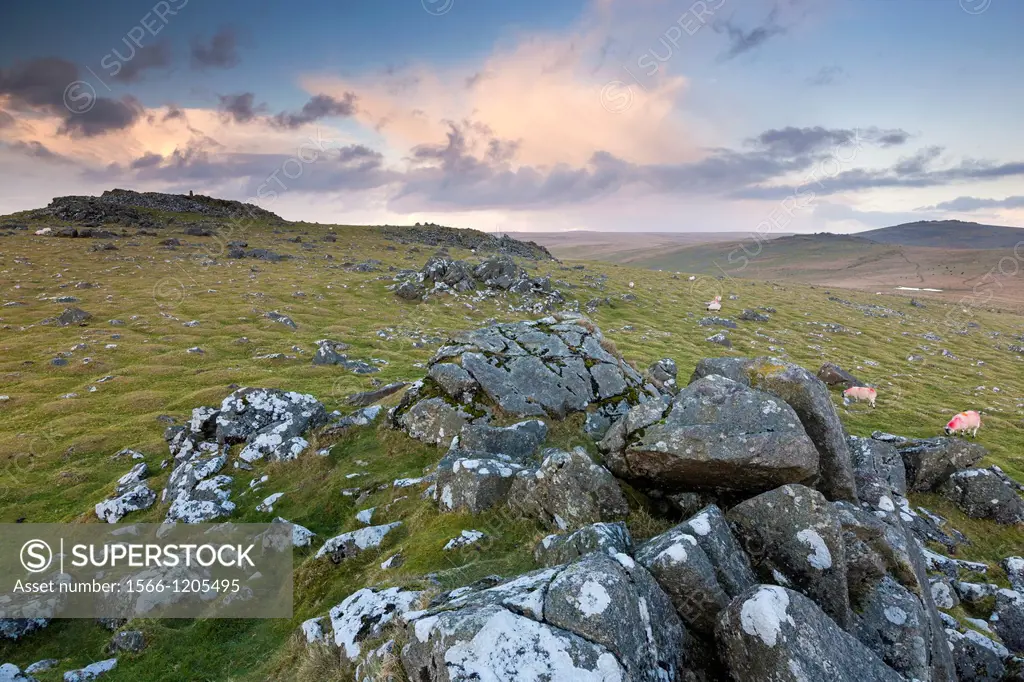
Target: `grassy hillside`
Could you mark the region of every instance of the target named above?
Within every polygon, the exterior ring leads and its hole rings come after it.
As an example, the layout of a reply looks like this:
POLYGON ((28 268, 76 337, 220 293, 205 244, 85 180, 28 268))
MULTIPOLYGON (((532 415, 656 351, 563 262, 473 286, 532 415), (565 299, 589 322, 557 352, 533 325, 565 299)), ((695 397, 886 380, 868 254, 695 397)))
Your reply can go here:
MULTIPOLYGON (((99 240, 36 237, 31 230, 56 223, 52 218, 13 216, 7 221, 30 226, 0 238, 0 375, 6 400, 0 402, 0 521, 96 523, 92 506, 110 495, 115 480, 131 466, 110 456, 128 446, 145 454, 158 491, 166 480, 163 414, 182 421, 195 406, 217 404, 236 386, 266 386, 312 393, 330 409, 348 410, 344 397, 382 382, 419 379, 424 364, 450 331, 538 315, 510 310, 519 301, 500 297, 472 303, 464 296, 408 304, 387 290, 396 269, 421 267, 435 249, 420 243, 402 243, 401 231, 349 226, 253 224, 229 237, 294 257, 280 262, 222 258, 212 238, 185 236, 179 225, 200 216, 153 214, 157 233, 99 240), (317 338, 347 342, 350 357, 376 361, 381 371, 368 377, 310 364, 317 338), (73 305, 94 315, 86 326, 60 327, 41 323, 73 305), (268 310, 289 315, 299 326, 294 330, 263 317, 268 310), (351 266, 373 259, 381 263, 367 273, 351 266), (182 240, 180 248, 159 245, 169 236, 182 240), (108 241, 118 250, 93 250, 108 241), (64 354, 67 366, 50 364, 64 354)), ((591 317, 624 356, 642 368, 662 356, 676 359, 684 383, 698 360, 706 356, 778 354, 814 370, 824 361, 836 362, 879 388, 878 408, 860 405, 838 408, 850 433, 864 436, 877 429, 915 436, 938 435, 949 416, 968 407, 986 411, 981 441, 991 452, 990 460, 1024 481, 1024 355, 1007 349, 1024 333, 1024 318, 979 307, 955 329, 947 325, 950 308, 938 301, 916 309, 903 297, 832 291, 813 286, 684 276, 611 264, 524 260, 520 262, 537 274, 549 274, 569 300, 609 299, 591 317), (742 308, 774 307, 768 323, 743 323, 730 333, 732 352, 704 341, 714 331, 697 325, 703 302, 718 293, 724 297, 723 316, 735 317, 742 308)), ((296 550, 295 616, 291 621, 145 621, 137 624, 151 643, 141 655, 123 656, 110 682, 173 680, 342 680, 347 673, 337 663, 306 654, 293 634, 304 619, 321 614, 364 585, 410 585, 436 590, 492 574, 510 575, 533 567, 532 546, 545 532, 538 524, 500 514, 439 514, 418 490, 376 489, 398 478, 420 475, 443 454, 377 425, 325 443, 331 454, 235 472, 236 521, 267 521, 278 514, 327 537, 358 527, 355 512, 376 505, 375 522, 406 521, 381 548, 338 566, 311 560, 312 551, 296 550), (494 542, 452 555, 439 550, 446 540, 471 527, 488 531, 494 542), (286 493, 272 515, 255 512, 256 503, 274 491, 286 493), (378 564, 398 550, 407 558, 404 566, 386 572, 378 564), (375 491, 359 501, 340 492, 354 486, 375 491), (271 478, 257 493, 247 492, 250 480, 265 473, 271 478)), ((95 622, 60 621, 16 644, 0 643, 0 659, 24 666, 45 657, 61 658, 64 670, 101 659, 110 633, 95 622)), ((992 563, 1024 547, 1024 531, 987 526, 962 556, 992 563)), ((579 419, 553 427, 550 444, 594 446, 579 435, 579 419)), ((948 505, 930 497, 917 499, 969 531, 980 527, 948 505)), ((636 537, 648 537, 662 526, 639 513, 630 518, 636 537)), ((158 522, 167 510, 159 505, 129 520, 158 522)), ((860 240, 850 240, 843 253, 864 255, 860 240)), ((451 248, 452 256, 478 261, 479 254, 451 248)), ((59 679, 55 672, 38 676, 43 682, 59 679)), ((675 265, 665 270, 710 271, 675 265)), ((818 247, 808 244, 801 261, 818 247)), ((764 263, 775 262, 766 246, 764 263)))

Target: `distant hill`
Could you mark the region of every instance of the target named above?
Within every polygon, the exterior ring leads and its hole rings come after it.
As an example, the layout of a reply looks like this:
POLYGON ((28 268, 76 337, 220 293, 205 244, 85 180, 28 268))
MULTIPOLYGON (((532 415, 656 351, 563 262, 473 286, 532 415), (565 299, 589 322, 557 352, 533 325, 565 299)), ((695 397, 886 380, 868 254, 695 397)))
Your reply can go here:
MULTIPOLYGON (((644 261, 686 247, 702 244, 731 241, 736 242, 755 239, 755 233, 749 232, 607 232, 575 230, 559 232, 537 232, 507 233, 517 239, 533 241, 546 247, 558 258, 578 260, 597 260, 625 264, 644 261)), ((784 236, 790 233, 773 233, 770 238, 784 236)))
POLYGON ((880 243, 910 246, 922 246, 952 249, 993 249, 1012 248, 1024 239, 1024 228, 1004 226, 998 226, 953 220, 946 221, 921 221, 857 233, 857 236, 880 243))
MULTIPOLYGON (((673 247, 666 245, 659 250, 651 248, 627 254, 628 262, 622 260, 623 254, 593 254, 592 258, 656 270, 707 275, 715 277, 793 282, 875 291, 909 290, 914 295, 936 296, 950 300, 971 300, 1019 309, 1024 302, 1024 277, 1002 277, 994 284, 989 273, 1007 253, 1006 248, 988 249, 948 248, 882 243, 864 238, 863 233, 855 235, 821 233, 786 236, 760 242, 751 237, 739 239, 673 247), (922 289, 936 289, 941 291, 925 293, 922 289)), ((1024 230, 1001 228, 1013 231, 1024 239, 1024 230)))

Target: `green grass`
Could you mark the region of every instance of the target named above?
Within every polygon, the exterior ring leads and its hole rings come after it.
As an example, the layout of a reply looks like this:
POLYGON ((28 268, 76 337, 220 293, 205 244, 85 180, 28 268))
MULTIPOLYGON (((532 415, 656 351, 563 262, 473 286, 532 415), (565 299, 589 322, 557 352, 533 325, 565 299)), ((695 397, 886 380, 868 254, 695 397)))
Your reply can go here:
MULTIPOLYGON (((0 240, 0 299, 27 305, 0 308, 0 393, 11 398, 0 404, 0 521, 96 523, 91 507, 111 494, 114 481, 131 466, 110 456, 125 446, 144 452, 158 491, 166 480, 162 414, 182 420, 197 406, 218 404, 236 385, 275 387, 312 393, 331 409, 347 410, 343 398, 381 382, 419 379, 436 345, 417 341, 498 320, 538 317, 509 311, 510 300, 496 299, 468 305, 468 296, 408 304, 387 291, 395 268, 419 268, 435 248, 389 241, 376 228, 335 226, 336 243, 321 242, 327 225, 255 225, 227 237, 296 257, 280 263, 220 259, 208 268, 198 265, 210 239, 186 237, 173 225, 159 235, 116 239, 119 251, 90 252, 94 240, 44 239, 23 232, 0 240), (370 378, 310 363, 316 340, 323 338, 345 341, 351 357, 388 361, 370 378), (79 297, 75 305, 95 315, 86 327, 40 326, 67 306, 47 299, 65 294, 79 297), (384 262, 380 273, 358 273, 342 266, 372 258, 384 262), (296 331, 262 317, 274 309, 290 316, 299 324, 296 331), (73 352, 66 367, 52 367, 49 360, 81 342, 89 348, 73 352), (173 236, 188 244, 174 251, 159 246, 158 240, 173 236), (278 351, 298 359, 258 360, 255 356, 278 351), (285 240, 297 234, 317 246, 314 251, 285 240), (206 354, 190 355, 185 349, 199 345, 206 354), (75 289, 78 281, 94 282, 95 288, 75 289)), ((684 385, 698 359, 715 355, 770 355, 769 346, 784 347, 787 359, 813 369, 830 360, 879 387, 878 407, 837 405, 850 433, 866 436, 876 429, 914 436, 938 435, 950 415, 967 408, 983 409, 986 416, 980 440, 1006 472, 1023 481, 1024 357, 1002 349, 1024 330, 1024 319, 990 310, 973 311, 980 327, 961 337, 945 325, 946 305, 910 308, 904 298, 835 291, 844 299, 896 308, 906 317, 874 318, 833 302, 824 288, 752 281, 687 280, 667 273, 590 262, 583 271, 548 261, 529 265, 539 274, 550 274, 570 299, 613 298, 590 316, 624 357, 642 367, 661 357, 675 358, 684 385), (778 311, 768 323, 744 323, 728 333, 735 348, 729 352, 703 340, 716 330, 697 327, 704 301, 717 292, 725 298, 723 316, 734 317, 745 307, 774 306, 778 311), (830 333, 813 323, 842 323, 845 333, 830 333), (943 337, 938 343, 920 338, 931 330, 943 337), (955 361, 937 355, 943 347, 961 358, 955 361), (905 362, 910 353, 925 355, 924 363, 905 362), (602 289, 593 286, 595 275, 608 277, 602 289)), ((136 624, 151 643, 142 655, 124 656, 109 680, 290 680, 302 676, 346 679, 343 666, 304 651, 292 635, 304 619, 322 614, 358 588, 382 584, 439 590, 426 576, 435 573, 441 587, 455 587, 489 574, 509 575, 533 568, 532 545, 546 532, 535 523, 496 512, 481 515, 439 514, 418 488, 377 492, 359 502, 340 493, 346 487, 374 488, 400 477, 420 476, 442 453, 380 426, 355 430, 333 443, 328 458, 308 452, 297 462, 262 466, 252 473, 233 471, 238 521, 267 521, 279 515, 306 526, 324 538, 356 528, 355 512, 375 505, 375 522, 404 521, 381 548, 338 566, 311 560, 312 550, 296 551, 295 614, 291 621, 144 621, 136 624), (440 547, 468 527, 486 531, 492 538, 481 547, 448 555, 440 547), (255 505, 272 492, 285 492, 272 515, 255 512, 255 505), (384 572, 379 562, 398 551, 406 558, 402 567, 384 572), (259 492, 247 492, 249 480, 266 472, 271 478, 259 492)), ((19 643, 0 645, 0 659, 23 666, 45 657, 61 658, 60 671, 101 659, 110 633, 91 621, 61 621, 19 643)), ((974 540, 959 556, 994 564, 1005 555, 1024 553, 1024 533, 969 519, 935 495, 913 500, 949 518, 974 540)), ((631 527, 641 538, 664 529, 666 522, 650 514, 644 496, 631 493, 631 527)), ((594 447, 580 432, 581 416, 551 427, 549 445, 594 447)), ((159 506, 130 520, 159 521, 167 510, 159 506)), ((480 256, 453 249, 452 256, 473 259, 480 256)))

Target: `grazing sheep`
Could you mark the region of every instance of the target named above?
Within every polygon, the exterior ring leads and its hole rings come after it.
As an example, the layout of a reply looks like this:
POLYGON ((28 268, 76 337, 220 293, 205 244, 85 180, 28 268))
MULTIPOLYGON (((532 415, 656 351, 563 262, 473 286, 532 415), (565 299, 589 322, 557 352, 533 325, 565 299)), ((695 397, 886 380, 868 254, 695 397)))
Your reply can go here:
POLYGON ((714 311, 716 312, 721 310, 721 296, 716 296, 713 301, 706 304, 706 309, 709 311, 714 311))
POLYGON ((849 404, 850 400, 857 401, 867 401, 874 409, 877 392, 874 388, 863 386, 855 386, 845 390, 843 393, 845 404, 849 404))
POLYGON ((954 416, 947 424, 944 429, 947 436, 962 433, 966 434, 970 430, 972 437, 976 437, 978 431, 981 426, 981 416, 979 412, 972 410, 968 410, 960 413, 954 416))

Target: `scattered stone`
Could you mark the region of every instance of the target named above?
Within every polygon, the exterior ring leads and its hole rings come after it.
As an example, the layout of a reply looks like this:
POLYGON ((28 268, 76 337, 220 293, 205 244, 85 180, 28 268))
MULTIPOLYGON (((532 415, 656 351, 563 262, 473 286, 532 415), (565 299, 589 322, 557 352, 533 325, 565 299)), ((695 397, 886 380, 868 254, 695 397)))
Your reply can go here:
POLYGON ((106 660, 93 663, 81 669, 69 671, 64 673, 63 678, 64 682, 89 682, 97 679, 116 668, 117 662, 117 658, 112 658, 106 660))
POLYGON ((720 332, 704 339, 708 342, 728 348, 732 348, 732 343, 726 334, 720 332))
POLYGON ((346 399, 347 404, 360 407, 371 405, 401 390, 406 387, 409 383, 402 381, 389 384, 377 389, 370 391, 353 394, 346 399))
POLYGON ((461 549, 477 544, 487 535, 483 532, 475 530, 462 530, 459 536, 451 539, 444 545, 443 550, 446 551, 461 549))
POLYGON ((1017 492, 991 471, 987 469, 965 469, 952 474, 938 490, 941 495, 955 504, 966 514, 973 518, 990 519, 1004 525, 1024 523, 1024 501, 1017 492))
POLYGON ((24 672, 27 674, 34 674, 48 671, 58 666, 60 662, 59 659, 54 659, 43 659, 32 664, 27 667, 24 672))
POLYGON ((0 664, 0 682, 35 682, 35 678, 31 677, 27 668, 23 673, 18 667, 13 664, 8 663, 0 664))
POLYGON ((826 384, 830 386, 842 385, 848 387, 859 386, 863 384, 857 378, 834 363, 826 362, 818 370, 817 377, 826 384))
POLYGON ((758 322, 767 322, 771 319, 769 315, 750 309, 744 309, 738 317, 738 319, 745 321, 758 322))
POLYGON ((290 524, 292 529, 292 543, 293 547, 307 547, 311 545, 312 539, 316 534, 304 527, 280 517, 273 519, 273 523, 281 523, 290 524))
POLYGON ((85 311, 75 307, 71 307, 64 310, 54 321, 60 326, 66 326, 79 325, 87 321, 92 318, 91 314, 85 311))
POLYGON ((108 654, 129 653, 138 653, 143 651, 146 647, 146 641, 143 632, 138 630, 127 630, 116 633, 107 647, 108 654))
POLYGON ((258 512, 270 513, 274 511, 274 506, 285 494, 280 492, 271 495, 264 499, 261 503, 257 505, 256 510, 258 512))
POLYGON ((334 537, 326 541, 316 554, 317 559, 327 557, 335 563, 340 563, 344 560, 357 555, 368 549, 373 549, 379 547, 389 533, 402 525, 401 521, 388 524, 363 528, 334 537))
POLYGON ((728 319, 715 316, 701 318, 698 322, 699 325, 704 327, 717 326, 724 327, 730 329, 737 329, 738 325, 733 321, 728 319))
POLYGON ((677 376, 677 366, 674 360, 666 358, 657 361, 651 365, 644 377, 646 383, 651 383, 661 392, 667 394, 674 394, 678 391, 677 376))
POLYGON ((913 440, 905 440, 895 444, 905 464, 908 489, 912 492, 927 492, 935 490, 955 472, 974 466, 987 454, 987 450, 979 445, 960 438, 936 437, 927 439, 913 440))
POLYGON ((297 325, 291 318, 276 311, 273 311, 265 313, 264 317, 289 327, 293 329, 297 329, 297 325))

